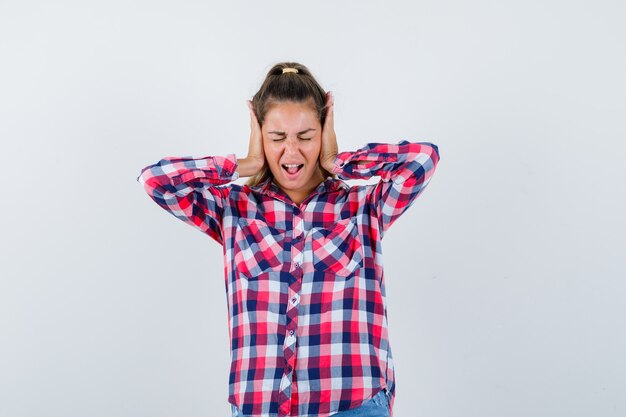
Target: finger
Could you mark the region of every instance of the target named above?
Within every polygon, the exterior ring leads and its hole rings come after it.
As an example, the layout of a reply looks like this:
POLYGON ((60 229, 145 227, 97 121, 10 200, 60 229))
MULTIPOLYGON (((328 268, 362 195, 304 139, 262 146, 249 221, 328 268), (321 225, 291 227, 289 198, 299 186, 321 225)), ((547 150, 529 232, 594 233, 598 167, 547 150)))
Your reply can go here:
POLYGON ((328 92, 327 97, 328 95, 327 106, 327 112, 325 120, 325 127, 333 128, 334 126, 334 97, 333 97, 331 92, 328 92))
POLYGON ((251 126, 255 127, 259 124, 254 111, 251 101, 248 101, 248 104, 250 116, 251 126))

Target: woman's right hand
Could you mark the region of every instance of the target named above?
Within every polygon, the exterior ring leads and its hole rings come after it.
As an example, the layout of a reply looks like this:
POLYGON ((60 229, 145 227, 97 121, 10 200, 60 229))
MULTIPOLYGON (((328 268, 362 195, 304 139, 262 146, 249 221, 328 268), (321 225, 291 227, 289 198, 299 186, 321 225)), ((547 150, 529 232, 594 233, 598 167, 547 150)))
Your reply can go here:
POLYGON ((263 148, 263 144, 261 128, 253 109, 251 100, 247 101, 250 117, 250 137, 247 157, 243 159, 238 159, 238 166, 237 170, 240 176, 245 177, 253 176, 262 170, 265 164, 265 158, 263 148))

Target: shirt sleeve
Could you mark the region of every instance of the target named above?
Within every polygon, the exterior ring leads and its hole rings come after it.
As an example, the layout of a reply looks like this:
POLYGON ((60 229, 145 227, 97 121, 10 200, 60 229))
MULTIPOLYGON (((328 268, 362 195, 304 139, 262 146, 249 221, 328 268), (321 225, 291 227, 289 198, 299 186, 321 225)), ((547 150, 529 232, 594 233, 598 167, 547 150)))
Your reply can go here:
POLYGON ((221 244, 223 243, 222 222, 224 207, 231 187, 218 187, 237 179, 240 175, 236 172, 237 160, 233 153, 224 157, 220 156, 207 156, 202 158, 182 157, 166 157, 155 164, 144 167, 136 180, 143 185, 148 195, 160 206, 176 217, 204 232, 221 244))
POLYGON ((397 144, 371 143, 354 152, 342 152, 337 155, 333 171, 341 179, 367 179, 376 175, 381 178, 378 184, 371 186, 367 196, 369 205, 376 211, 381 236, 421 193, 429 182, 439 161, 439 151, 437 146, 427 142, 413 143, 406 141, 402 141, 397 144))

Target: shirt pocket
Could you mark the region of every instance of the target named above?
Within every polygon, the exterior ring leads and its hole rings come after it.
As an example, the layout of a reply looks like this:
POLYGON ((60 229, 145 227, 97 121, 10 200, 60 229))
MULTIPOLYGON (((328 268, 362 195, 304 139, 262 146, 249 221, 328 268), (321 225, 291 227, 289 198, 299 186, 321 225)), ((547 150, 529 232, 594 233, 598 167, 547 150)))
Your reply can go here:
POLYGON ((283 268, 284 262, 284 249, 283 245, 285 238, 285 231, 268 226, 265 222, 257 219, 251 219, 239 218, 235 238, 234 247, 235 245, 234 257, 235 265, 239 273, 250 279, 256 278, 266 272, 275 271, 279 271, 283 268))
POLYGON ((315 228, 311 230, 312 238, 313 266, 316 270, 328 272, 332 273, 338 276, 349 277, 358 269, 363 266, 363 250, 361 241, 359 237, 358 229, 356 218, 349 219, 340 221, 334 225, 332 229, 320 228, 315 228))

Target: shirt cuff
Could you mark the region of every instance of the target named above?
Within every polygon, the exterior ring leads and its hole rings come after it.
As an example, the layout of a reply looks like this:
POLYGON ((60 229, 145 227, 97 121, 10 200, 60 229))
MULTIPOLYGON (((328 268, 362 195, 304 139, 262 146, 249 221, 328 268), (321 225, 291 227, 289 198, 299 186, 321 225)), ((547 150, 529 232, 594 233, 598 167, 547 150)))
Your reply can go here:
POLYGON ((237 162, 235 154, 230 154, 226 156, 210 156, 195 159, 191 158, 184 158, 189 168, 178 175, 171 177, 171 184, 174 186, 196 180, 204 180, 217 185, 225 184, 239 178, 239 174, 236 172, 237 162))
POLYGON ((377 144, 369 144, 365 148, 352 152, 343 152, 338 154, 335 160, 335 165, 333 169, 333 173, 338 175, 341 179, 365 179, 379 174, 386 163, 393 162, 397 162, 398 158, 397 154, 389 152, 377 152, 374 145, 377 144))

